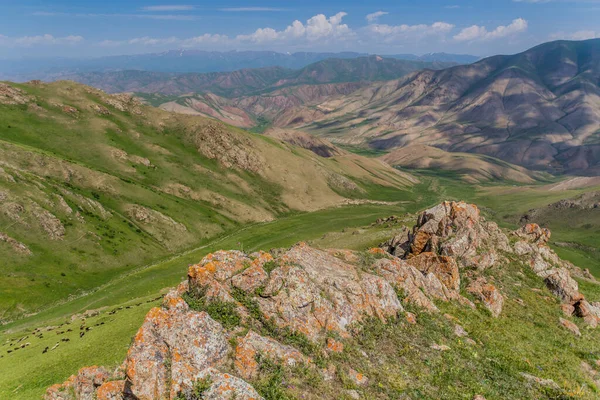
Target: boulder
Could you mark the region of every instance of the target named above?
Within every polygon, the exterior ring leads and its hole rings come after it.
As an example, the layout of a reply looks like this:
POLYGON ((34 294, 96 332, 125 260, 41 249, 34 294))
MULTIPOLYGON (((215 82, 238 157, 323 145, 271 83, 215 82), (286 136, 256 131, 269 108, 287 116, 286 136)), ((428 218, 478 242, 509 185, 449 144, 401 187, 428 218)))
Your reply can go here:
POLYGON ((483 305, 490 311, 493 317, 498 317, 501 313, 504 300, 499 290, 492 284, 488 283, 484 277, 479 277, 468 285, 467 291, 482 301, 483 305))
POLYGON ((581 336, 580 330, 579 329, 577 325, 570 321, 562 318, 560 318, 559 321, 561 325, 570 331, 577 336, 581 336))
POLYGON ((323 336, 324 330, 333 330, 344 336, 348 336, 347 327, 352 323, 361 321, 365 316, 374 316, 384 320, 390 317, 395 317, 403 308, 390 283, 381 277, 366 273, 359 273, 356 267, 332 256, 328 252, 315 249, 302 243, 295 246, 279 258, 282 266, 272 271, 257 302, 264 317, 272 321, 279 327, 287 327, 303 333, 313 341, 323 336))
POLYGON ((549 271, 548 272, 544 280, 550 291, 565 302, 573 303, 583 299, 583 295, 579 291, 577 282, 573 279, 571 277, 568 271, 564 268, 556 268, 549 271))
POLYGON ((551 234, 550 230, 545 228, 541 228, 538 224, 532 223, 528 223, 513 233, 516 236, 524 240, 529 243, 540 245, 545 245, 549 241, 551 234))
POLYGON ((579 317, 582 318, 587 325, 595 329, 600 323, 600 303, 590 303, 584 299, 582 299, 574 304, 574 314, 579 317))
POLYGON ((460 285, 460 277, 458 267, 454 258, 447 256, 440 256, 430 252, 425 252, 409 259, 407 262, 425 275, 432 273, 448 289, 455 292, 458 292, 460 285))

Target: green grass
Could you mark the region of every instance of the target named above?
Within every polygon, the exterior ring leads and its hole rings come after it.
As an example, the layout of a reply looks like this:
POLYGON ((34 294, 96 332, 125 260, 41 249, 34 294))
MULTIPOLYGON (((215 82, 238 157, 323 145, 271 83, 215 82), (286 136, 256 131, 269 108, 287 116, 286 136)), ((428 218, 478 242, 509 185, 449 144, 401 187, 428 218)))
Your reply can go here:
MULTIPOLYGON (((214 241, 203 247, 136 271, 123 274, 92 292, 62 304, 55 305, 35 315, 4 326, 0 332, 0 343, 4 343, 7 339, 23 337, 36 328, 64 323, 71 315, 93 309, 105 308, 103 315, 115 308, 138 303, 155 298, 165 288, 175 285, 184 279, 187 271, 187 265, 198 262, 208 252, 220 249, 242 249, 246 251, 290 246, 301 240, 318 239, 328 232, 347 230, 369 224, 378 218, 404 212, 403 207, 365 205, 339 208, 290 216, 272 222, 245 227, 233 234, 214 241)), ((11 354, 1 353, 0 370, 11 369, 11 373, 0 376, 0 398, 27 399, 39 397, 48 385, 63 381, 71 374, 81 367, 94 364, 111 366, 123 360, 132 336, 140 325, 144 315, 154 303, 144 303, 138 307, 106 317, 106 324, 79 340, 77 331, 70 342, 62 344, 54 351, 42 355, 43 348, 56 343, 54 334, 40 341, 30 336, 31 346, 11 354), (59 368, 51 367, 52 362, 62 362, 59 368)))
MULTIPOLYGON (((76 84, 63 82, 45 85, 15 85, 38 98, 37 105, 0 105, 0 155, 7 178, 0 178, 0 194, 3 199, 0 208, 0 231, 29 246, 34 255, 26 256, 14 252, 7 243, 0 242, 0 255, 6 262, 0 282, 0 323, 4 323, 73 297, 77 298, 127 273, 206 244, 251 222, 287 216, 295 212, 284 199, 304 196, 303 206, 309 209, 323 208, 335 202, 337 194, 331 189, 322 197, 333 199, 324 205, 312 204, 313 198, 303 193, 290 193, 297 189, 296 182, 286 182, 238 168, 229 168, 198 151, 195 135, 207 120, 179 115, 168 116, 156 110, 144 109, 145 115, 121 111, 110 105, 105 97, 76 84), (66 229, 62 240, 50 240, 34 210, 44 210, 56 216, 66 229), (131 210, 134 205, 158 212, 150 220, 136 219, 131 210), (79 109, 75 116, 62 112, 62 104, 69 104, 79 109), (7 209, 17 204, 25 210, 11 218, 7 209), (102 116, 92 109, 95 105, 105 107, 111 114, 102 116), (108 218, 90 205, 91 200, 111 214, 108 218), (69 213, 59 206, 60 197, 73 211, 69 213), (139 163, 148 159, 151 165, 139 163)), ((290 158, 298 159, 320 171, 339 167, 260 135, 253 135, 243 130, 224 126, 223 133, 239 146, 259 154, 263 165, 276 171, 282 169, 290 158)), ((369 191, 360 198, 410 200, 411 191, 374 185, 367 178, 364 185, 369 191)))

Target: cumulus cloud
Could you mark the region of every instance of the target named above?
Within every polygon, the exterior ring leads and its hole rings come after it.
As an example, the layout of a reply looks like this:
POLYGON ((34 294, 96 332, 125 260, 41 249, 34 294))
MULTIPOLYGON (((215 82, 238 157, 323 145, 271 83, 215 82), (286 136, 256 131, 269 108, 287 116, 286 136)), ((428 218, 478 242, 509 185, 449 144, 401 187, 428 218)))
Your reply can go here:
POLYGON ((304 39, 310 42, 318 40, 345 39, 349 38, 353 33, 351 29, 346 24, 342 24, 342 20, 347 14, 344 12, 340 12, 328 18, 323 14, 316 15, 307 20, 305 24, 297 20, 283 30, 279 31, 272 28, 259 28, 254 33, 247 35, 238 35, 235 39, 241 42, 250 42, 259 43, 279 41, 296 41, 304 39))
POLYGON ((373 23, 377 21, 381 16, 387 15, 390 13, 382 11, 376 11, 378 12, 371 13, 366 15, 366 19, 369 23, 373 23))
POLYGON ((510 36, 527 31, 528 24, 526 20, 522 18, 517 18, 508 25, 506 26, 499 26, 489 32, 485 26, 473 25, 463 29, 453 37, 457 41, 486 41, 510 36))
POLYGON ((41 45, 73 45, 78 44, 84 41, 83 36, 71 35, 63 37, 58 37, 48 34, 42 35, 15 37, 11 37, 3 35, 0 35, 0 45, 12 47, 29 47, 41 45))

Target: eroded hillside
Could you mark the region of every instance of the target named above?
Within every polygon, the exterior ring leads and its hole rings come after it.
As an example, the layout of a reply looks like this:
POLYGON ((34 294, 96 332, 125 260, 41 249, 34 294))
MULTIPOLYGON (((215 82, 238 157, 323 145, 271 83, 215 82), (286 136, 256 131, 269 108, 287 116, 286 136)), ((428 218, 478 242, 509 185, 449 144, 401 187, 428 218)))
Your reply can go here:
POLYGON ((283 126, 300 127, 336 142, 351 144, 365 144, 378 149, 391 149, 414 144, 424 144, 450 151, 486 154, 528 168, 560 173, 573 173, 593 175, 598 174, 600 116, 598 112, 600 101, 599 77, 600 39, 577 42, 560 41, 543 44, 522 53, 510 56, 494 56, 469 65, 462 65, 438 71, 424 70, 398 80, 376 83, 345 96, 338 96, 316 105, 288 110, 275 121, 283 126))
POLYGON ((101 91, 71 82, 44 83, 33 82, 26 84, 0 84, 0 255, 5 275, 1 281, 0 320, 4 321, 35 311, 41 306, 94 289, 114 277, 158 258, 181 252, 245 224, 271 220, 280 215, 373 200, 402 200, 417 180, 378 161, 347 154, 327 159, 279 140, 255 135, 206 118, 173 114, 144 105, 129 95, 108 95, 101 91))

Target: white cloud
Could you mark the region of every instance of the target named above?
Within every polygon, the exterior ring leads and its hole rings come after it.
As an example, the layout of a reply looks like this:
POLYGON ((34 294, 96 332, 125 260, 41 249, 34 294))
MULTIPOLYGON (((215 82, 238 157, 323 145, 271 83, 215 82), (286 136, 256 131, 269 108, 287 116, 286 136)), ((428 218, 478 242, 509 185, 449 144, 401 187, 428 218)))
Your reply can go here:
POLYGON ((600 38, 600 31, 586 30, 580 30, 572 33, 558 32, 550 35, 550 38, 554 40, 562 39, 571 40, 584 40, 591 39, 600 38))
POLYGON ((345 40, 353 35, 352 31, 346 24, 342 24, 343 17, 347 15, 345 12, 340 12, 328 18, 322 14, 316 15, 307 20, 305 24, 297 20, 280 32, 270 27, 257 29, 254 33, 247 35, 237 35, 236 40, 243 42, 261 43, 279 41, 298 41, 304 39, 310 42, 335 39, 345 40))
POLYGON ((75 45, 84 41, 83 36, 71 35, 63 37, 58 37, 48 34, 42 35, 15 37, 11 37, 0 35, 0 45, 10 47, 28 47, 44 45, 75 45))
POLYGON ((152 12, 157 11, 186 11, 193 10, 195 6, 189 5, 155 5, 153 6, 147 6, 140 8, 144 11, 148 11, 152 12))
POLYGON ((526 20, 521 18, 517 18, 508 25, 506 26, 499 26, 489 32, 485 26, 473 25, 463 29, 453 37, 457 41, 483 41, 496 39, 510 36, 527 31, 528 24, 526 20))
POLYGON ((382 11, 376 11, 378 12, 371 13, 365 16, 366 20, 370 23, 373 23, 377 21, 381 16, 387 15, 390 13, 382 11))
POLYGON ((134 46, 138 46, 155 47, 166 46, 183 47, 181 48, 193 47, 204 44, 216 44, 214 43, 226 44, 230 42, 230 40, 226 35, 212 34, 206 34, 198 36, 182 39, 176 37, 158 38, 154 38, 146 36, 119 41, 120 40, 104 40, 98 44, 103 47, 134 46))
POLYGON ((435 36, 445 37, 454 27, 454 25, 446 22, 436 22, 430 25, 425 24, 409 25, 405 24, 399 25, 375 24, 368 25, 364 29, 369 37, 370 36, 378 41, 382 41, 386 43, 392 43, 410 40, 416 40, 428 37, 435 36))

